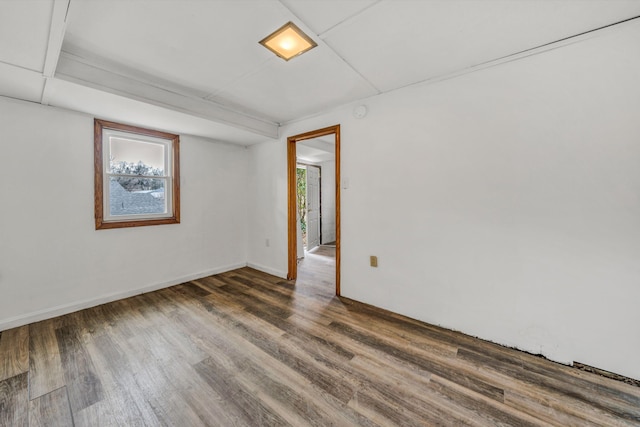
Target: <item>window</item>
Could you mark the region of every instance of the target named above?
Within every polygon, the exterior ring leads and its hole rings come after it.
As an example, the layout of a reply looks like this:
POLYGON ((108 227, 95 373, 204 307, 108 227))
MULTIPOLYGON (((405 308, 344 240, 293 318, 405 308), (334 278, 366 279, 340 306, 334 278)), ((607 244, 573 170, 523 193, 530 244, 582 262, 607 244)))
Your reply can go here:
POLYGON ((116 228, 179 223, 179 136, 173 134, 95 119, 94 124, 95 210, 96 229, 116 228))

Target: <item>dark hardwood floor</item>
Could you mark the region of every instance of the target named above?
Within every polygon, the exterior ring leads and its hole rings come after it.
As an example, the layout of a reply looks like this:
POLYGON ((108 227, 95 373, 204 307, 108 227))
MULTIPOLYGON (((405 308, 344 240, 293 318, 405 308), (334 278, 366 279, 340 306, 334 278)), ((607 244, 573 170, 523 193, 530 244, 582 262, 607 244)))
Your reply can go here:
POLYGON ((640 388, 554 363, 346 299, 334 298, 333 271, 331 267, 330 249, 323 249, 304 259, 297 285, 248 268, 244 268, 3 332, 0 336, 0 425, 5 426, 280 426, 394 426, 442 425, 511 426, 557 425, 562 426, 640 426, 640 388))

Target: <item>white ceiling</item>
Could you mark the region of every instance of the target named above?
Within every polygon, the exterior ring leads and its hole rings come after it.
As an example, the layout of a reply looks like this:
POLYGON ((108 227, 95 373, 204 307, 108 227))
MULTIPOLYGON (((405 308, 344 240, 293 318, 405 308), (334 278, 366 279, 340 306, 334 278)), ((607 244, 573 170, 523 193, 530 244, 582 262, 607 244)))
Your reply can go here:
POLYGON ((316 164, 328 161, 335 160, 335 140, 331 137, 321 137, 302 141, 301 141, 296 144, 296 157, 298 162, 316 164))
POLYGON ((231 0, 0 0, 0 95, 72 109, 113 120, 210 137, 246 145, 277 137, 280 124, 405 86, 457 73, 466 69, 640 15, 640 0, 231 0), (257 43, 290 19, 317 41, 318 47, 288 62, 282 61, 257 43))

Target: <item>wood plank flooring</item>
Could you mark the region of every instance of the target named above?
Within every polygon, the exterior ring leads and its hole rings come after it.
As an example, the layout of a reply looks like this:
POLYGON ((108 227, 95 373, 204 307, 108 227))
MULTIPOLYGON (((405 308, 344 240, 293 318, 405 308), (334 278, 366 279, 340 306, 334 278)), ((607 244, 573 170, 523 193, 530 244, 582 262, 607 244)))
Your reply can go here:
POLYGON ((640 426, 640 388, 555 363, 333 295, 335 291, 330 248, 320 247, 303 260, 296 285, 247 267, 7 331, 0 334, 0 426, 387 426, 458 425, 487 426, 640 426))

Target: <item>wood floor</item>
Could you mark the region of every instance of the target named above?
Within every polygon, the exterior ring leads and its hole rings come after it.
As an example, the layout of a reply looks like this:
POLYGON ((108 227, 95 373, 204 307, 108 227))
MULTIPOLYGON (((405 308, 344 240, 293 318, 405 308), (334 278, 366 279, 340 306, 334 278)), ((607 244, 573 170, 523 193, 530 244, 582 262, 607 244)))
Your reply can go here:
POLYGON ((309 256, 296 284, 245 268, 3 332, 0 336, 0 426, 281 426, 416 426, 421 425, 532 426, 536 425, 581 426, 640 426, 640 388, 547 361, 348 300, 334 297, 333 274, 325 275, 309 256))

